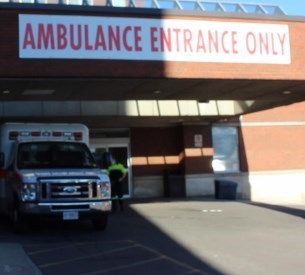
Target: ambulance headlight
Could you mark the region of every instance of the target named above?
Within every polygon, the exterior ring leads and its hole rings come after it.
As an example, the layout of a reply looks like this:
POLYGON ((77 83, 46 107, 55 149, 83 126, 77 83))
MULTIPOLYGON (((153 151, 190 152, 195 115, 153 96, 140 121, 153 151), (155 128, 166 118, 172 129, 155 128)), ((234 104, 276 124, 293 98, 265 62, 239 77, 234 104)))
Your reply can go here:
POLYGON ((100 193, 103 198, 110 198, 111 196, 111 187, 109 182, 99 182, 99 187, 100 193))
POLYGON ((28 201, 32 201, 36 200, 37 196, 36 185, 31 183, 26 183, 22 186, 21 193, 21 198, 23 202, 28 201))

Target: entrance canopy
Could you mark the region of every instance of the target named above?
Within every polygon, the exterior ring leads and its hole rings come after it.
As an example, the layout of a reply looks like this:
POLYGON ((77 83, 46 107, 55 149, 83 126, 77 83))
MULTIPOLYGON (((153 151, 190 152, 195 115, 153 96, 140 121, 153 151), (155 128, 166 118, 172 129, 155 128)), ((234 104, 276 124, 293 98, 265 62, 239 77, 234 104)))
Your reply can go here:
POLYGON ((186 123, 199 123, 212 121, 302 101, 305 99, 305 21, 301 18, 282 15, 271 16, 263 14, 249 15, 234 13, 204 13, 197 11, 188 12, 123 8, 99 7, 65 7, 54 5, 27 6, 3 4, 0 11, 1 40, 0 45, 0 116, 2 121, 15 120, 21 121, 40 120, 82 121, 93 126, 101 123, 101 117, 104 126, 124 127, 131 126, 156 126, 186 123))

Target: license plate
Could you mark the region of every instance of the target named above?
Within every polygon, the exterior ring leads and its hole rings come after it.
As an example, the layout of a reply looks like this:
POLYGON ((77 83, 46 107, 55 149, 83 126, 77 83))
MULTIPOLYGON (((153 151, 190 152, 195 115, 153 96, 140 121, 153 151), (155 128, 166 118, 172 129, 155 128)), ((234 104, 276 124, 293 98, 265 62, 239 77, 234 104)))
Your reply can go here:
POLYGON ((76 211, 66 211, 68 212, 63 212, 63 220, 78 220, 79 218, 79 213, 76 211))

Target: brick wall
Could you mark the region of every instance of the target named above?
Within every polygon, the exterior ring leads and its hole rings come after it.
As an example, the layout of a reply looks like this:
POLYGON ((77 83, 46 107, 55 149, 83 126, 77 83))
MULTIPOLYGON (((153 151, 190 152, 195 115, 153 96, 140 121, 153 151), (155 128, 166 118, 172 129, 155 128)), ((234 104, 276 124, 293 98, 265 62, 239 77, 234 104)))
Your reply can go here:
POLYGON ((305 169, 305 145, 304 141, 305 133, 305 101, 291 105, 251 114, 243 116, 241 131, 241 148, 242 170, 247 171, 289 170, 305 169))
POLYGON ((180 127, 152 128, 146 127, 148 128, 131 128, 131 150, 132 162, 133 176, 142 176, 163 175, 164 170, 176 171, 183 169, 181 159, 178 159, 183 147, 182 140, 182 130, 180 127))
POLYGON ((212 173, 212 167, 211 165, 213 157, 212 140, 211 126, 184 126, 184 147, 185 161, 184 165, 186 174, 193 174, 212 173), (195 135, 202 135, 202 146, 196 146, 195 141, 195 135))
MULTIPOLYGON (((119 61, 109 60, 69 60, 49 59, 43 60, 23 59, 19 59, 18 44, 18 14, 49 14, 99 16, 123 16, 121 14, 93 12, 44 10, 24 10, 0 9, 0 35, 1 39, 0 48, 0 75, 8 77, 53 77, 51 76, 88 77, 162 77, 185 78, 215 78, 224 79, 228 78, 255 79, 285 79, 290 80, 305 79, 305 69, 304 65, 305 55, 305 22, 260 20, 225 18, 174 16, 164 15, 163 18, 172 18, 192 20, 201 20, 235 22, 242 22, 280 24, 285 24, 289 25, 290 35, 291 53, 292 63, 288 65, 239 64, 212 63, 192 62, 174 62, 142 61, 144 62, 120 60, 119 61)), ((124 17, 130 17, 134 15, 124 13, 124 17)))
POLYGON ((133 176, 141 176, 162 175, 165 170, 190 174, 212 173, 212 169, 211 165, 213 154, 211 134, 211 126, 185 126, 181 127, 151 128, 131 128, 131 151, 133 167, 133 176), (202 146, 196 147, 194 143, 194 135, 202 135, 202 146))

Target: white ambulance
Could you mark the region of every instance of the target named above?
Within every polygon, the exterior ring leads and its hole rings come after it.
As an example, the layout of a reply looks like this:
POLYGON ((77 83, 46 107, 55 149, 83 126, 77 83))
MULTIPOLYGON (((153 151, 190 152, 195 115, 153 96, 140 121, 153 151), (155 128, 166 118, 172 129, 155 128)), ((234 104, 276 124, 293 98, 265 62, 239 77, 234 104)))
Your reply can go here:
POLYGON ((30 218, 52 218, 66 220, 90 219, 96 228, 102 230, 106 228, 108 215, 111 210, 111 190, 109 178, 98 166, 88 147, 89 139, 89 129, 83 124, 54 124, 26 123, 5 123, 0 128, 0 211, 10 216, 16 230, 24 230, 30 218))

